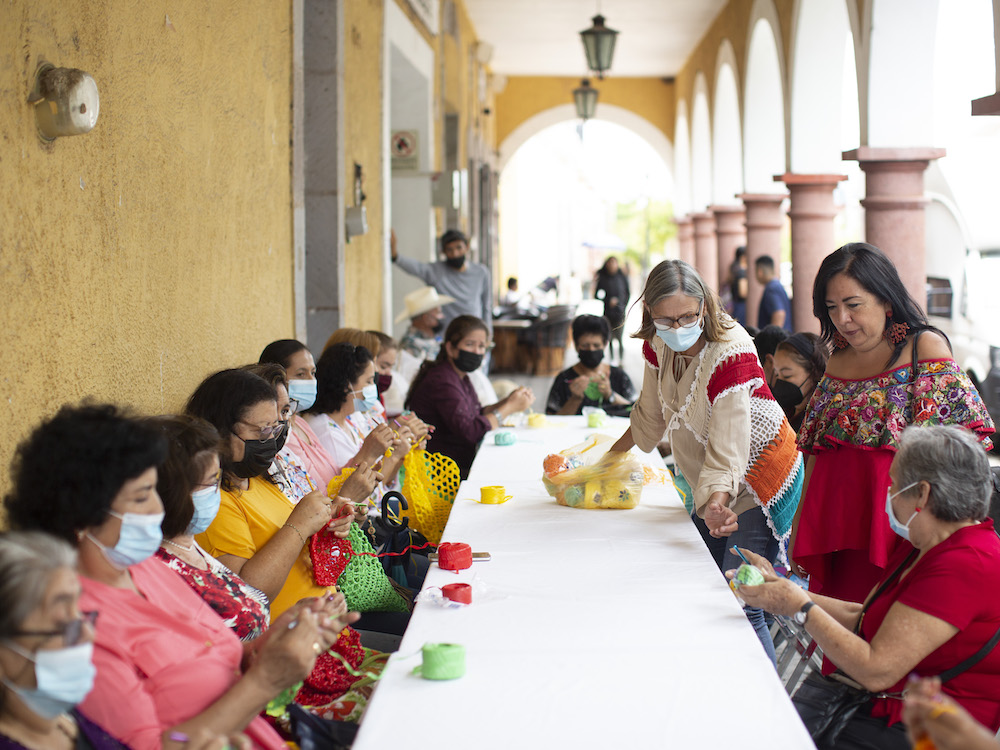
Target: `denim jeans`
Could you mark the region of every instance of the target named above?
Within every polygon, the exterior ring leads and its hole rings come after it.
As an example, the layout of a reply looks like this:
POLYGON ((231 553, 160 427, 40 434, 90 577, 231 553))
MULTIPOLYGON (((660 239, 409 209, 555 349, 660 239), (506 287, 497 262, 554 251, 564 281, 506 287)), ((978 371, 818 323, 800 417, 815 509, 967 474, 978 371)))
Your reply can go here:
MULTIPOLYGON (((763 510, 757 505, 738 516, 738 530, 727 537, 717 538, 711 536, 705 522, 693 512, 692 518, 705 543, 723 574, 727 571, 737 568, 743 563, 739 556, 729 551, 734 546, 749 550, 766 558, 772 564, 777 556, 778 544, 766 522, 763 510)), ((744 612, 755 630, 769 658, 776 664, 774 644, 765 620, 765 614, 762 609, 753 607, 744 607, 744 612)))

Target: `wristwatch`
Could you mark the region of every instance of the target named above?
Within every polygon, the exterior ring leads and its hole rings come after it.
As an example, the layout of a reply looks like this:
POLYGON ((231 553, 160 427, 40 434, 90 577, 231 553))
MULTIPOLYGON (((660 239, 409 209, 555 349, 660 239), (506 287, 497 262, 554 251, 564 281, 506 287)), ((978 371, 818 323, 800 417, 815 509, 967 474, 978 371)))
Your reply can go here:
POLYGON ((813 606, 815 606, 815 602, 810 600, 803 605, 793 616, 794 621, 799 625, 803 626, 806 624, 808 613, 813 606))

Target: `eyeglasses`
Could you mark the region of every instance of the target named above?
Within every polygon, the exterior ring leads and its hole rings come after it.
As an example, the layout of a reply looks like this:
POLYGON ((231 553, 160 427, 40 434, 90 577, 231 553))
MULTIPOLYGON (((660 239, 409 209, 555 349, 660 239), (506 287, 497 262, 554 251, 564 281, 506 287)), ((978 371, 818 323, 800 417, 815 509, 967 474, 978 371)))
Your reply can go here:
POLYGON ((652 320, 654 327, 658 330, 668 330, 674 328, 689 328, 693 326, 697 323, 702 311, 703 303, 699 305, 699 309, 697 313, 691 313, 683 315, 677 318, 663 317, 665 318, 656 318, 652 320))
POLYGON ((291 419, 298 411, 300 404, 298 400, 294 398, 289 398, 288 404, 283 408, 281 415, 281 421, 286 421, 291 419))
MULTIPOLYGON (((267 440, 273 438, 278 438, 282 432, 285 426, 283 423, 279 423, 262 427, 239 420, 236 423, 242 424, 255 430, 259 431, 259 437, 254 439, 267 440)), ((247 440, 237 435, 243 441, 247 440)))
POLYGON ((209 483, 196 484, 194 489, 200 489, 217 488, 221 485, 222 475, 221 469, 216 475, 214 481, 209 483))
POLYGON ((16 636, 36 636, 51 637, 62 636, 67 647, 73 646, 79 643, 81 639, 84 623, 88 624, 92 629, 95 625, 99 612, 95 610, 81 612, 81 616, 65 624, 61 629, 49 631, 17 631, 12 634, 16 636))

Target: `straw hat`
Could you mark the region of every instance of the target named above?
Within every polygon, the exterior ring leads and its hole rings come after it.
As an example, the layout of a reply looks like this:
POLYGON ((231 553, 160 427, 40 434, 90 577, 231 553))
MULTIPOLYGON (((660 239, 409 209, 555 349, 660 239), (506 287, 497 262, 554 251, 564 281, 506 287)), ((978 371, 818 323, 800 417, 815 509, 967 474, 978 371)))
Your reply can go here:
POLYGON ((399 323, 407 319, 411 319, 436 308, 455 302, 455 298, 445 295, 439 295, 434 287, 426 286, 407 294, 404 298, 405 310, 396 317, 395 322, 399 323))

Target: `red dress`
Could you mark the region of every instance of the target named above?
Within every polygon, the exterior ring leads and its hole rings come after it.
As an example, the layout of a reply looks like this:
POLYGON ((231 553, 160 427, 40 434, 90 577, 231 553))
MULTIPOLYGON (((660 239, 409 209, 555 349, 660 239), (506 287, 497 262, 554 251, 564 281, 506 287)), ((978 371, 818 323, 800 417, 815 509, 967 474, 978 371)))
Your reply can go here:
MULTIPOLYGON (((956 635, 917 664, 913 671, 920 676, 935 676, 956 666, 980 650, 1000 628, 1000 599, 994 595, 1000 586, 1000 541, 995 532, 992 519, 960 529, 925 553, 908 573, 872 602, 863 619, 860 635, 870 643, 893 603, 897 602, 945 621, 959 629, 956 635)), ((996 647, 971 669, 943 684, 943 691, 964 707, 977 720, 995 732, 1000 728, 1000 647, 996 647)), ((901 720, 902 700, 882 699, 874 702, 871 713, 873 717, 888 717, 890 725, 901 720)), ((906 544, 889 562, 889 571, 895 570, 912 549, 906 544)), ((907 682, 904 678, 886 692, 900 692, 907 682)))
POLYGON ((871 378, 854 380, 824 376, 812 395, 799 436, 799 449, 814 456, 813 470, 801 504, 801 513, 792 557, 810 576, 810 591, 849 601, 862 602, 882 577, 890 559, 902 540, 890 529, 884 507, 889 484, 889 467, 897 450, 903 429, 909 425, 962 425, 976 432, 988 449, 994 425, 976 389, 952 359, 919 361, 918 377, 911 387, 911 365, 899 367, 871 378))

